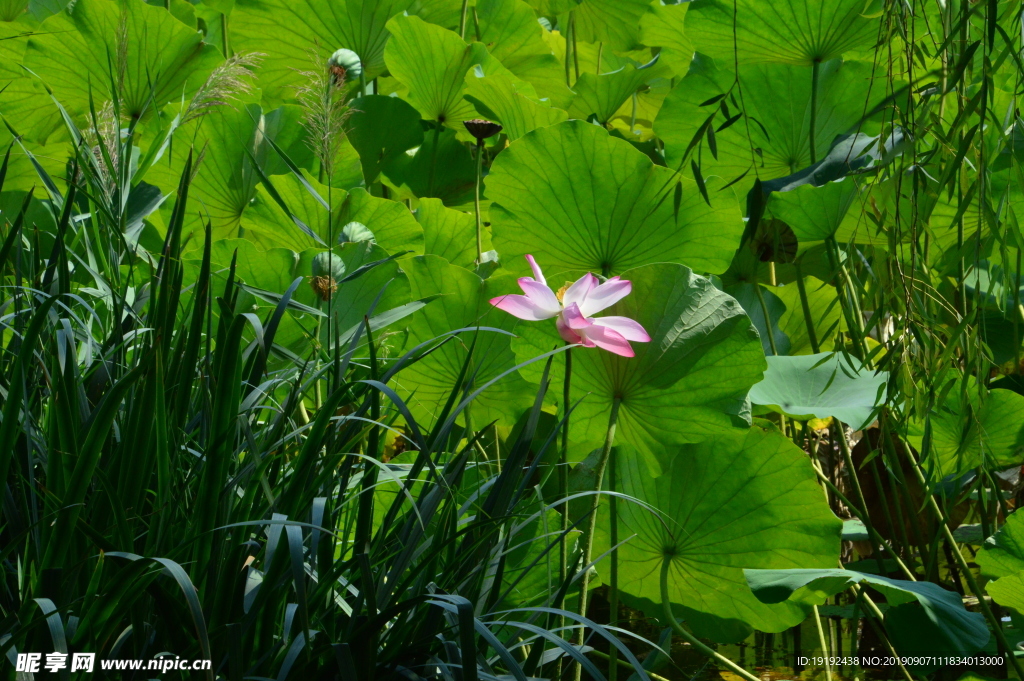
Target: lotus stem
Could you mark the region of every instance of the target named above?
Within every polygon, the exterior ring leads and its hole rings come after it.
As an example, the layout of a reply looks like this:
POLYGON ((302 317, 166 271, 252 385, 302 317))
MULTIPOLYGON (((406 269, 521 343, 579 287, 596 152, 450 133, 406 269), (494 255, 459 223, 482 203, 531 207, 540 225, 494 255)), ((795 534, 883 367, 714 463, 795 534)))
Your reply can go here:
POLYGON ((816 153, 816 131, 815 131, 817 120, 817 101, 819 82, 819 74, 820 62, 816 58, 812 63, 811 101, 810 104, 810 127, 809 134, 810 160, 811 164, 815 164, 817 160, 816 153))
POLYGON ((730 670, 748 681, 761 681, 760 679, 705 644, 679 624, 672 611, 668 587, 668 577, 671 560, 671 556, 664 556, 661 571, 661 594, 664 619, 674 632, 703 654, 726 666, 730 670))
POLYGON ((434 131, 428 177, 428 185, 427 196, 433 196, 435 179, 435 175, 437 156, 437 152, 439 144, 439 138, 442 125, 441 121, 436 121, 434 131))
MULTIPOLYGON (((609 624, 614 626, 618 619, 619 604, 618 585, 618 551, 617 546, 619 542, 617 510, 617 500, 613 493, 609 498, 610 543, 612 547, 610 557, 609 608, 609 624)), ((609 458, 609 491, 614 493, 616 489, 617 454, 613 449, 609 458)), ((608 671, 608 681, 617 681, 617 672, 618 650, 613 645, 609 651, 611 664, 608 671)))
POLYGON ((599 42, 598 47, 596 63, 596 75, 601 75, 602 67, 602 60, 604 45, 603 47, 603 42, 599 42))
POLYGON ((459 29, 459 34, 464 41, 465 37, 465 31, 467 19, 468 6, 469 4, 468 0, 463 0, 462 3, 460 16, 459 29))
POLYGON ((572 25, 571 15, 570 11, 570 16, 566 21, 566 25, 564 34, 565 42, 565 79, 567 87, 571 87, 572 84, 571 75, 572 25))
MULTIPOLYGON (((610 662, 614 659, 609 655, 595 649, 588 653, 610 662)), ((634 671, 634 667, 626 661, 615 658, 614 663, 614 667, 622 667, 634 671)), ((647 673, 648 677, 654 681, 669 681, 667 678, 657 674, 648 670, 647 673)), ((612 648, 617 651, 617 649, 613 646, 612 648)), ((611 669, 609 669, 610 675, 611 673, 611 669)))
POLYGON ((819 644, 823 653, 826 675, 826 681, 832 681, 831 667, 829 660, 831 653, 826 641, 819 611, 817 605, 812 605, 819 640, 819 644))
POLYGON ((474 206, 476 221, 476 235, 477 265, 482 264, 482 220, 480 204, 484 147, 484 139, 477 139, 477 156, 475 186, 474 206))
MULTIPOLYGON (((589 584, 589 566, 592 554, 594 533, 595 531, 603 479, 614 442, 618 413, 621 402, 620 397, 615 397, 611 407, 605 441, 595 472, 594 495, 589 515, 582 540, 582 565, 583 573, 580 580, 579 605, 579 615, 586 617, 587 599, 589 584)), ((583 646, 585 635, 585 629, 581 626, 577 638, 578 645, 583 646)), ((582 666, 577 663, 575 667, 575 681, 580 681, 582 673, 582 666)))
MULTIPOLYGON (((572 348, 565 350, 565 372, 563 382, 563 418, 560 453, 558 471, 559 497, 564 500, 569 497, 568 468, 569 408, 571 392, 572 348)), ((568 570, 568 547, 567 540, 569 525, 569 508, 566 504, 561 517, 561 533, 559 549, 559 584, 564 584, 568 570)), ((563 608, 564 599, 559 599, 555 606, 558 610, 563 608)), ((564 616, 560 616, 560 628, 565 626, 564 616)))
POLYGON ((765 322, 766 333, 768 337, 769 345, 772 355, 779 355, 771 325, 772 322, 767 305, 762 292, 760 282, 754 281, 755 292, 763 314, 765 322))
POLYGON ((580 76, 580 72, 577 43, 577 34, 575 16, 575 10, 570 10, 570 21, 572 37, 574 70, 575 76, 575 80, 578 80, 580 76))
POLYGON ((814 322, 810 308, 805 285, 800 268, 800 261, 798 258, 794 263, 796 275, 796 281, 804 318, 808 333, 808 338, 813 353, 816 354, 820 352, 820 348, 816 334, 814 322))
POLYGON ((886 646, 891 657, 895 661, 901 672, 907 681, 916 681, 902 663, 898 654, 885 632, 883 626, 884 617, 880 610, 870 597, 858 585, 852 585, 851 589, 856 596, 865 603, 870 614, 867 618, 872 625, 879 637, 886 646))

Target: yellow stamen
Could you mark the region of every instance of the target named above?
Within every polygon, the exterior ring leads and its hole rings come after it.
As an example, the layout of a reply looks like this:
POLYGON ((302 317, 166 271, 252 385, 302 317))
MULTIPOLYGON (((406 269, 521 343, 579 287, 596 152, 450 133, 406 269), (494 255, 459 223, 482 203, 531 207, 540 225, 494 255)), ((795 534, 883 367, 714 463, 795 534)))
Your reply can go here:
POLYGON ((563 302, 563 297, 568 288, 572 285, 572 282, 566 282, 555 294, 557 299, 560 303, 563 302))

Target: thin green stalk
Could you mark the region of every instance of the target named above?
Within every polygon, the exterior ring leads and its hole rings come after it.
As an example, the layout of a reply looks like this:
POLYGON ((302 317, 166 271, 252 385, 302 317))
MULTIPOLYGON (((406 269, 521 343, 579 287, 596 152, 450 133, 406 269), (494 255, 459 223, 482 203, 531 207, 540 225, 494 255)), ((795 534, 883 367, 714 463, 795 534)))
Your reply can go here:
POLYGON ((439 144, 439 138, 442 126, 441 121, 435 121, 435 124, 428 177, 428 187, 427 196, 433 196, 437 155, 437 151, 439 144))
POLYGON ((763 314, 765 322, 765 326, 770 348, 772 355, 778 355, 775 338, 771 328, 771 319, 767 305, 762 293, 760 284, 756 281, 753 283, 755 292, 763 314))
POLYGON ((575 11, 570 11, 570 21, 572 29, 573 58, 574 66, 575 80, 579 80, 580 75, 579 58, 579 54, 577 44, 577 34, 575 14, 575 11))
POLYGON ((572 40, 572 23, 571 19, 572 15, 570 11, 570 16, 566 21, 566 25, 564 33, 565 43, 565 62, 564 66, 565 76, 565 80, 567 87, 572 87, 571 72, 571 54, 573 41, 572 40))
POLYGON ((222 13, 220 21, 221 23, 223 56, 226 58, 230 57, 232 53, 231 51, 228 26, 228 17, 226 13, 222 13))
POLYGON ((601 75, 602 70, 602 66, 603 48, 604 50, 603 42, 598 42, 598 48, 596 62, 596 75, 601 75))
POLYGON ((1020 315, 1020 283, 1022 260, 1022 250, 1019 246, 1017 250, 1014 286, 1014 296, 1013 303, 1014 309, 1012 314, 1014 345, 1014 373, 1018 375, 1021 371, 1021 355, 1020 350, 1021 342, 1019 329, 1020 315))
MULTIPOLYGON (((617 625, 619 606, 618 583, 618 552, 617 545, 619 541, 617 510, 617 501, 614 493, 609 499, 610 543, 612 547, 610 557, 609 610, 609 624, 613 626, 617 625)), ((608 488, 611 493, 616 492, 616 484, 617 454, 613 449, 609 458, 609 481, 608 488)), ((617 673, 618 649, 612 646, 609 652, 611 664, 609 668, 608 681, 617 681, 617 673)))
MULTIPOLYGON (((570 403, 571 389, 572 357, 572 349, 567 349, 564 354, 566 363, 563 384, 563 399, 562 404, 563 422, 561 436, 561 443, 558 467, 559 498, 565 500, 569 495, 568 470, 568 447, 569 425, 568 411, 570 403)), ((559 544, 559 584, 564 584, 567 576, 568 566, 568 547, 567 538, 569 526, 569 508, 566 504, 561 515, 561 536, 559 544)), ((560 598, 554 606, 558 609, 562 609, 564 600, 560 598)), ((560 616, 560 630, 565 626, 564 616, 560 616)))
MULTIPOLYGON (((614 442, 618 413, 621 401, 617 396, 613 401, 609 416, 608 426, 603 448, 595 470, 594 494, 582 541, 582 558, 581 562, 583 573, 580 579, 579 604, 578 614, 585 617, 589 584, 589 566, 592 554, 594 533, 595 531, 603 479, 614 442)), ((577 638, 577 644, 583 646, 585 634, 584 628, 580 627, 577 638)), ((577 663, 575 667, 575 681, 580 681, 583 667, 577 663)))
POLYGON ((901 661, 898 653, 893 646, 885 632, 883 627, 884 617, 880 610, 870 597, 857 585, 852 585, 851 589, 857 596, 857 598, 865 603, 870 613, 868 620, 874 627, 879 637, 886 646, 891 657, 896 663, 904 677, 909 681, 915 681, 901 661))
POLYGON ((480 205, 480 201, 482 178, 482 170, 484 150, 484 141, 480 138, 477 142, 477 156, 475 186, 474 205, 476 224, 476 245, 477 255, 476 262, 478 265, 482 263, 482 219, 480 205))
POLYGON ((468 6, 469 4, 468 0, 463 0, 461 8, 459 27, 459 34, 462 39, 465 39, 465 32, 467 17, 468 6))
POLYGON ((812 63, 812 81, 811 86, 810 119, 809 141, 810 151, 810 161, 812 165, 817 162, 816 152, 816 142, 817 104, 819 81, 819 73, 820 63, 816 58, 812 63))
POLYGON ((661 572, 661 592, 663 615, 666 621, 672 628, 674 632, 703 654, 726 666, 730 670, 748 681, 761 681, 760 679, 705 644, 679 624, 672 611, 668 587, 668 575, 672 557, 666 556, 663 560, 661 572))
POLYGON ((829 660, 831 653, 826 641, 817 604, 812 606, 819 640, 819 644, 823 653, 825 663, 826 677, 826 681, 832 681, 831 666, 829 660))
POLYGON ((805 285, 800 268, 800 261, 798 260, 794 263, 795 269, 797 286, 804 318, 808 333, 808 337, 812 352, 816 354, 820 352, 820 348, 817 337, 813 317, 810 308, 805 285))

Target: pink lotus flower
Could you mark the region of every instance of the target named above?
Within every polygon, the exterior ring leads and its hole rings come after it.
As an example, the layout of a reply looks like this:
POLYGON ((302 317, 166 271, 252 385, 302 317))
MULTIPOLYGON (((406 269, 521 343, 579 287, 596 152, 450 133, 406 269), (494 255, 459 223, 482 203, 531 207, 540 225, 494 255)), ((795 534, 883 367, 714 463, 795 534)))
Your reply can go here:
POLYGON ((587 273, 574 283, 566 285, 556 293, 549 287, 541 270, 532 255, 525 255, 535 276, 519 278, 518 282, 525 295, 510 294, 490 299, 491 304, 520 319, 531 321, 538 321, 557 317, 556 326, 561 337, 568 343, 600 348, 624 357, 631 357, 635 354, 628 341, 648 342, 652 339, 637 321, 621 316, 591 317, 627 296, 631 291, 631 282, 614 276, 602 284, 593 274, 587 273))

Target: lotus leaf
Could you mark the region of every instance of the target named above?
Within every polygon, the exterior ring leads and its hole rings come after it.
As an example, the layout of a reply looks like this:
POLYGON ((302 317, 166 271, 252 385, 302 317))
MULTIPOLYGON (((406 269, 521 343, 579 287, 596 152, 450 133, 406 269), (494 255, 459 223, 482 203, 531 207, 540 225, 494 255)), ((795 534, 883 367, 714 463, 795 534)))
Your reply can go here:
POLYGON ((598 127, 579 121, 570 121, 531 132, 497 156, 487 180, 487 196, 494 202, 490 211, 495 244, 504 261, 518 268, 524 254, 532 252, 548 271, 583 270, 614 274, 651 262, 681 261, 697 269, 714 272, 726 270, 743 227, 736 204, 721 200, 708 207, 693 183, 665 168, 659 167, 625 141, 615 139, 598 127))
POLYGON ((807 603, 821 604, 826 598, 857 584, 864 584, 882 593, 890 607, 885 615, 886 631, 899 652, 904 655, 927 654, 970 654, 978 651, 989 641, 989 632, 982 614, 967 611, 959 594, 946 590, 934 583, 922 581, 911 582, 847 570, 833 569, 791 569, 785 570, 747 569, 747 581, 756 596, 764 603, 778 603, 791 600, 807 603))
POLYGON ((621 539, 636 534, 619 551, 621 588, 650 616, 661 617, 660 573, 662 560, 670 559, 669 588, 671 602, 684 608, 681 612, 696 634, 724 641, 745 637, 753 626, 763 631, 781 631, 805 619, 806 609, 797 604, 767 605, 756 600, 744 581, 743 568, 755 566, 778 568, 834 565, 838 554, 842 523, 828 508, 806 456, 777 431, 758 427, 723 430, 703 442, 674 448, 666 457, 662 476, 654 479, 637 457, 624 448, 616 453, 621 492, 645 501, 663 512, 660 519, 638 505, 618 501, 621 539))
POLYGON ((752 403, 767 406, 774 411, 802 420, 833 417, 847 424, 856 430, 867 426, 884 393, 884 387, 888 379, 888 372, 874 373, 867 369, 855 367, 840 354, 821 353, 812 355, 767 357, 768 369, 763 380, 751 389, 749 396, 752 403))
MULTIPOLYGON (((578 443, 600 443, 606 430, 609 410, 616 397, 620 400, 616 441, 630 444, 645 455, 654 472, 673 445, 700 441, 743 418, 745 392, 760 378, 766 364, 757 334, 739 303, 714 287, 711 282, 680 265, 660 264, 641 267, 621 275, 632 282, 632 294, 608 310, 606 314, 627 316, 640 322, 652 337, 651 343, 635 344, 636 357, 621 358, 602 351, 582 348, 573 350, 572 399, 584 398, 573 414, 571 437, 578 443)), ((563 344, 552 323, 519 323, 513 345, 520 362, 563 344)), ((550 379, 560 386, 564 362, 555 362, 550 379)), ((532 381, 539 382, 541 367, 532 365, 522 371, 532 381)))

